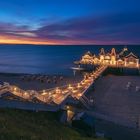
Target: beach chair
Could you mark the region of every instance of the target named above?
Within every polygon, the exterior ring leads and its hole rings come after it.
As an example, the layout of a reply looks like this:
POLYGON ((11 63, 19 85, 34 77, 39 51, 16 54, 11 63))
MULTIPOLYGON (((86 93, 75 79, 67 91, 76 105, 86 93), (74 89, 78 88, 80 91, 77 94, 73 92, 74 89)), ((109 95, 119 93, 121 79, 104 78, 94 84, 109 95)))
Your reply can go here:
POLYGON ((128 82, 126 86, 127 91, 130 87, 131 85, 131 82, 128 82))
POLYGON ((61 82, 63 80, 63 76, 60 76, 59 80, 60 79, 61 82))
POLYGON ((138 86, 136 86, 135 89, 136 92, 140 91, 140 87, 138 86))

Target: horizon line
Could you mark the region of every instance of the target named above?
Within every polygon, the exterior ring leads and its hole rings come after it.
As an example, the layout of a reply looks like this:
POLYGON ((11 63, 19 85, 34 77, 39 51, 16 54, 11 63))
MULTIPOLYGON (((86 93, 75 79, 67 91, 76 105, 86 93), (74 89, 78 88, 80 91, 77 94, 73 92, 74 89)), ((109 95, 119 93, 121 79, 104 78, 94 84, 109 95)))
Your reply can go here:
POLYGON ((48 46, 46 45, 51 46, 57 46, 55 45, 60 46, 66 46, 64 45, 69 46, 75 46, 73 45, 78 46, 86 46, 84 45, 91 46, 95 46, 93 45, 100 46, 113 46, 111 45, 120 46, 131 46, 129 45, 139 46, 140 44, 42 44, 38 43, 40 44, 36 44, 32 43, 34 44, 30 43, 0 43, 0 45, 34 45, 38 46, 36 45, 44 46, 48 46))

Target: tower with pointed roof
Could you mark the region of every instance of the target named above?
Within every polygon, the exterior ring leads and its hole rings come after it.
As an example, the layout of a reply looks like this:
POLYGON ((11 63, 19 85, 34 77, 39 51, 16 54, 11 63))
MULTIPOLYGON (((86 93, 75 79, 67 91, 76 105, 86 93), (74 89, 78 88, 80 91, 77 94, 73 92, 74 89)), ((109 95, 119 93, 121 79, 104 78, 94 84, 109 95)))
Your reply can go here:
POLYGON ((110 55, 111 57, 111 62, 109 62, 113 65, 117 64, 116 63, 116 57, 117 57, 115 48, 112 48, 110 55))
POLYGON ((105 55, 105 53, 104 48, 101 48, 99 55, 100 62, 103 63, 104 63, 105 55))

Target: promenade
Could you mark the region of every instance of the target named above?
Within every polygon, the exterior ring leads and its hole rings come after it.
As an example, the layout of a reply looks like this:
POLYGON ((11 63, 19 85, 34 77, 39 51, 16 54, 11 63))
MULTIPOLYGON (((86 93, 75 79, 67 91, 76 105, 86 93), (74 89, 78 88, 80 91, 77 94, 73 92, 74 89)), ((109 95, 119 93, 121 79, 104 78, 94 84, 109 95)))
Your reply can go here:
POLYGON ((94 94, 91 95, 94 97, 94 105, 95 103, 94 111, 92 114, 90 111, 90 113, 98 118, 109 121, 114 122, 117 124, 126 126, 140 129, 140 101, 140 89, 136 88, 139 86, 140 86, 140 78, 137 76, 105 76, 107 77, 103 77, 95 83, 95 89, 94 94), (130 86, 128 86, 128 83, 130 83, 130 86))
POLYGON ((28 101, 31 102, 35 99, 36 99, 43 103, 47 105, 47 104, 51 105, 61 105, 61 103, 65 101, 68 97, 72 97, 73 99, 80 100, 81 98, 88 90, 98 77, 106 70, 107 66, 98 66, 96 70, 90 73, 85 74, 82 80, 78 83, 65 85, 66 86, 57 87, 48 89, 40 90, 42 91, 30 90, 25 90, 21 89, 18 87, 14 85, 11 85, 7 83, 3 83, 5 84, 1 86, 0 95, 3 99, 3 96, 7 96, 3 94, 5 94, 8 92, 12 95, 10 96, 14 95, 18 97, 28 101), (4 90, 3 92, 3 88, 4 86, 4 90))

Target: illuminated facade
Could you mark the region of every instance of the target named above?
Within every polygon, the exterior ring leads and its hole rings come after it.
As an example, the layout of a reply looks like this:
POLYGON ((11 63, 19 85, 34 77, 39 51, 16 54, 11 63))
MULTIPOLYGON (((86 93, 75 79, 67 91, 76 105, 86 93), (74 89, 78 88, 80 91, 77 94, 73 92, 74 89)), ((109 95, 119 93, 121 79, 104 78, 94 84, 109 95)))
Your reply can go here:
POLYGON ((105 65, 113 67, 123 67, 138 68, 140 67, 139 60, 138 56, 134 55, 131 51, 130 53, 127 48, 124 48, 120 53, 116 53, 116 51, 114 47, 113 49, 112 47, 111 52, 107 53, 106 54, 103 48, 100 51, 100 52, 98 56, 94 55, 88 51, 85 55, 82 56, 81 60, 76 63, 79 64, 86 64, 101 65, 105 65))

